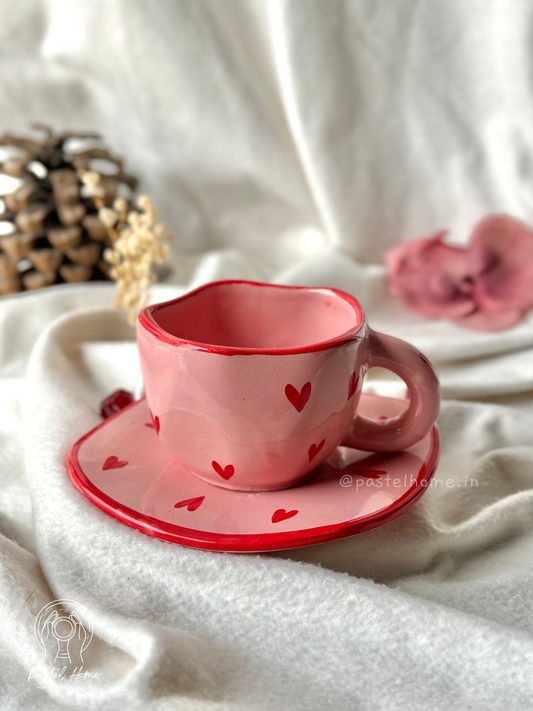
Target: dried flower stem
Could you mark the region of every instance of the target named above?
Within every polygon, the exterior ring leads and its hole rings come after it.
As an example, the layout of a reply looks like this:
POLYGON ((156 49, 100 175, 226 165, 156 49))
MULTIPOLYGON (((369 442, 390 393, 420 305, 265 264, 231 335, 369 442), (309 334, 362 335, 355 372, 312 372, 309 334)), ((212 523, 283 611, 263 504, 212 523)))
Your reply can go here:
POLYGON ((115 201, 113 210, 104 207, 100 208, 100 218, 108 229, 114 230, 117 235, 112 242, 112 247, 104 251, 104 258, 111 266, 110 275, 117 283, 118 293, 116 301, 117 306, 129 309, 129 321, 134 325, 138 311, 148 304, 150 286, 157 280, 151 265, 163 263, 169 257, 170 249, 166 241, 172 239, 163 224, 157 222, 152 201, 146 196, 140 196, 136 203, 141 211, 132 210, 127 214, 127 205, 115 201), (122 225, 117 231, 113 224, 122 225), (102 216, 102 209, 106 210, 102 216))
POLYGON ((104 252, 104 258, 111 266, 109 276, 117 282, 118 293, 116 300, 116 306, 129 309, 129 321, 134 325, 138 311, 148 304, 150 286, 157 280, 151 265, 163 263, 168 257, 170 252, 169 245, 164 241, 172 239, 163 225, 156 220, 153 204, 147 196, 140 196, 136 203, 142 212, 129 209, 128 201, 121 198, 115 199, 112 208, 106 206, 100 173, 93 171, 80 171, 80 178, 98 210, 98 216, 106 230, 111 247, 104 252))

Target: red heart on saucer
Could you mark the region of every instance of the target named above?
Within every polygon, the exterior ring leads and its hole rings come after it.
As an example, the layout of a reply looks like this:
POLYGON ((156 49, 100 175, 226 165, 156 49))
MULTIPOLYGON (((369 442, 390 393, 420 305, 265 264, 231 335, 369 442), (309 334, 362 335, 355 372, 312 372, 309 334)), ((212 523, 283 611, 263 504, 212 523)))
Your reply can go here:
POLYGON ((205 499, 205 495, 200 497, 192 498, 184 500, 175 504, 173 508, 178 508, 187 507, 187 511, 196 511, 205 499))
POLYGON ((272 523, 275 523, 291 518, 297 514, 298 510, 287 511, 284 509, 277 509, 272 516, 272 523))
POLYGON ((105 470, 121 468, 127 466, 129 462, 125 460, 119 460, 118 457, 113 455, 108 457, 105 461, 101 469, 105 471, 105 470))
POLYGON ((310 463, 320 451, 324 445, 325 443, 325 439, 323 439, 318 445, 318 447, 316 444, 312 444, 308 451, 309 461, 310 463))
POLYGON ((355 394, 357 387, 359 378, 358 377, 356 373, 357 372, 353 372, 349 382, 348 395, 348 401, 355 394))
POLYGON ((383 475, 387 474, 386 470, 369 469, 361 468, 357 461, 354 465, 348 466, 343 469, 344 472, 348 472, 357 476, 361 476, 365 478, 376 479, 380 478, 383 475))
POLYGON ((307 381, 299 392, 293 385, 289 384, 286 386, 285 391, 286 396, 289 401, 295 408, 298 413, 302 411, 309 399, 311 392, 311 383, 307 381))
POLYGON ((214 461, 213 460, 212 465, 216 473, 226 480, 230 479, 234 474, 234 465, 228 465, 223 469, 218 462, 214 461))
POLYGON ((372 479, 379 479, 383 475, 387 473, 386 471, 382 470, 361 470, 359 471, 354 471, 357 475, 372 479))

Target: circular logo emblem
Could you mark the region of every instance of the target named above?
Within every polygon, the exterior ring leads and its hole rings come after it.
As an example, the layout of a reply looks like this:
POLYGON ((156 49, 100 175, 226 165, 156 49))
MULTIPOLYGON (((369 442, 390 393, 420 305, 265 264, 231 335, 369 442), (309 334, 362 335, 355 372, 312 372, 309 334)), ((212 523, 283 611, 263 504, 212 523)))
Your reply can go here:
POLYGON ((80 642, 79 649, 79 657, 83 663, 83 653, 90 643, 93 635, 93 629, 83 606, 71 600, 61 599, 49 603, 41 609, 36 618, 34 629, 34 633, 38 643, 46 656, 47 649, 46 640, 53 639, 56 643, 56 651, 54 661, 61 660, 71 662, 72 646, 71 641, 80 642))

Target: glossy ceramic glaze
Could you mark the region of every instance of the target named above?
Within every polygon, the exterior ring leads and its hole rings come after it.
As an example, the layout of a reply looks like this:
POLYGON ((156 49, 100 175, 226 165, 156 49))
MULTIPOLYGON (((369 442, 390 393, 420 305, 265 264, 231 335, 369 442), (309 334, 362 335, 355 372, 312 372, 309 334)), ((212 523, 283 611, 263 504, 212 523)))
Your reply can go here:
MULTIPOLYGON (((283 490, 252 493, 226 490, 201 481, 176 461, 165 447, 161 447, 145 399, 112 416, 74 445, 68 456, 68 470, 76 486, 96 505, 115 518, 149 535, 193 547, 221 551, 268 551, 286 549, 329 541, 363 532, 387 523, 406 511, 425 491, 436 468, 438 457, 438 435, 435 427, 419 442, 403 452, 372 454, 340 446, 315 470, 313 479, 301 486, 283 490)), ((395 417, 406 407, 406 402, 362 394, 358 409, 367 418, 376 423, 395 417)))
POLYGON ((329 288, 293 287, 232 281, 209 284, 178 299, 149 307, 141 312, 138 323, 138 342, 145 388, 154 427, 162 445, 193 474, 206 481, 226 488, 253 491, 281 489, 303 483, 341 442, 370 451, 392 451, 410 446, 427 434, 439 411, 438 383, 429 362, 417 350, 401 341, 373 332, 367 325, 358 302, 348 294, 329 288), (411 401, 409 409, 393 423, 370 423, 355 415, 365 372, 375 364, 396 371, 408 384, 411 401))

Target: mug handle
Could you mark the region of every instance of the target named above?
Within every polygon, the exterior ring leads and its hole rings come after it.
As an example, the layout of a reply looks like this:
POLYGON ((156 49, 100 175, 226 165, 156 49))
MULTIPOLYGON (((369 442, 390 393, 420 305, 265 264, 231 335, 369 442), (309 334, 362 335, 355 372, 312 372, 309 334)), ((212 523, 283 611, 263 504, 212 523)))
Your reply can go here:
POLYGON ((440 401, 439 382, 433 369, 426 357, 410 344, 397 338, 374 331, 369 328, 367 336, 368 368, 377 367, 388 369, 397 375, 406 383, 410 397, 409 405, 402 414, 383 422, 369 420, 357 414, 341 444, 347 446, 366 451, 387 452, 402 450, 421 440, 428 432, 436 420, 439 411, 440 401))

